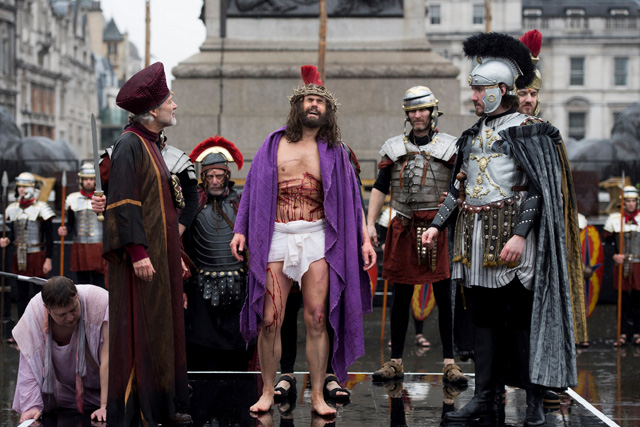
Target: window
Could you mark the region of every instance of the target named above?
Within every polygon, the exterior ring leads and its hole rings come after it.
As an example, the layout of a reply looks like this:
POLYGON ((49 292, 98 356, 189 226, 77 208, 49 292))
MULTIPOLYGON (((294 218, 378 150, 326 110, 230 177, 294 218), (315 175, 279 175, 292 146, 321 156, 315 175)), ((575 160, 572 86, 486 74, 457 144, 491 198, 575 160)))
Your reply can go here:
POLYGON ((441 24, 441 12, 440 5, 433 5, 429 7, 429 11, 430 23, 434 25, 437 25, 441 24))
POLYGON ((614 86, 627 86, 628 64, 628 57, 615 57, 614 60, 614 86))
POLYGON ((569 112, 569 137, 578 140, 584 139, 586 134, 586 112, 569 112))
POLYGON ((577 85, 579 86, 584 85, 584 57, 571 57, 570 60, 570 80, 569 85, 577 85))
POLYGON ((484 22, 484 18, 485 8, 484 4, 474 4, 473 7, 473 24, 483 24, 484 22))

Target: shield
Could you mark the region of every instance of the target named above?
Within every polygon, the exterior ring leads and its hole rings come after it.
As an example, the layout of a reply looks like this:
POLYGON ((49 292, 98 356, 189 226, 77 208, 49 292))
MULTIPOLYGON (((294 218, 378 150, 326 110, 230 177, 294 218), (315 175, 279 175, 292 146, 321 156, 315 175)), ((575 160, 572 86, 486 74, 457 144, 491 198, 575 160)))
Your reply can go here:
POLYGON ((429 316, 432 311, 435 304, 435 298, 433 294, 432 285, 429 283, 425 284, 419 284, 414 286, 414 290, 411 302, 411 309, 416 320, 423 321, 429 316))
POLYGON ((593 225, 587 225, 580 233, 582 256, 584 268, 585 304, 585 309, 587 317, 591 315, 597 303, 602 282, 604 266, 604 255, 602 242, 598 231, 593 225))

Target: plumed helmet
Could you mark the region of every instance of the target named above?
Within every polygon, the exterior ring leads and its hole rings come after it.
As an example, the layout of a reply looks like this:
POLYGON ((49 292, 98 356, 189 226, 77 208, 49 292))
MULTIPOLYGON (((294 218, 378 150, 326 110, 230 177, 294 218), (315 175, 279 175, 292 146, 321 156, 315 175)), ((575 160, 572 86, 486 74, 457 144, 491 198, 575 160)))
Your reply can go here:
MULTIPOLYGON (((519 40, 529 49, 532 61, 535 67, 539 60, 539 54, 541 49, 542 39, 542 34, 538 30, 534 29, 524 34, 519 40)), ((517 88, 520 89, 530 88, 538 91, 541 89, 542 81, 542 77, 538 68, 535 68, 534 73, 535 75, 531 83, 525 87, 518 86, 517 88)))
POLYGON ((639 197, 639 190, 634 186, 625 186, 623 190, 623 198, 626 199, 638 199, 639 197))
POLYGON ((16 178, 16 186, 31 187, 35 187, 36 181, 34 175, 28 172, 24 172, 19 174, 16 178))
POLYGON ((80 171, 78 173, 78 177, 81 178, 95 178, 95 169, 93 164, 88 162, 82 164, 80 171))
POLYGON ((525 87, 529 85, 535 76, 535 67, 531 59, 529 49, 520 41, 506 34, 494 33, 482 33, 468 37, 463 43, 463 51, 468 58, 475 58, 479 64, 472 70, 468 80, 469 86, 486 86, 484 100, 485 108, 485 115, 497 110, 501 102, 502 96, 498 85, 503 82, 508 88, 507 94, 513 95, 514 87, 525 87))
POLYGON ((210 137, 198 144, 192 151, 189 156, 196 167, 203 174, 210 169, 217 168, 226 170, 230 172, 229 163, 235 163, 239 171, 242 168, 244 159, 242 154, 236 146, 231 142, 222 137, 215 135, 214 137, 210 137))

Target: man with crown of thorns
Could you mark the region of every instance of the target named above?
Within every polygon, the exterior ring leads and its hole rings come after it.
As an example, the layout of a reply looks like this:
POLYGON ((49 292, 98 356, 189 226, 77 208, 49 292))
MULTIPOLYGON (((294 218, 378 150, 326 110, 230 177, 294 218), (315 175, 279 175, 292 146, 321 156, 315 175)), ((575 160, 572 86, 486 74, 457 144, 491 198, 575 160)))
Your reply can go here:
POLYGON ((322 416, 332 416, 337 412, 324 401, 323 386, 329 354, 328 321, 335 332, 331 362, 339 381, 345 382, 348 366, 357 358, 364 355, 363 314, 371 310, 371 291, 367 271, 375 264, 376 256, 368 236, 356 177, 349 160, 349 154, 342 144, 336 118, 337 104, 333 95, 326 90, 315 66, 302 66, 303 86, 296 89, 290 98, 291 108, 286 125, 269 135, 256 154, 248 174, 236 220, 231 249, 238 260, 244 260, 243 250, 247 248, 249 260, 247 296, 241 315, 241 329, 246 341, 258 335, 258 346, 263 382, 262 396, 249 410, 257 413, 269 411, 274 401, 274 382, 281 351, 280 333, 287 297, 293 281, 299 281, 303 295, 305 324, 307 329, 306 355, 311 379, 311 410, 322 416))

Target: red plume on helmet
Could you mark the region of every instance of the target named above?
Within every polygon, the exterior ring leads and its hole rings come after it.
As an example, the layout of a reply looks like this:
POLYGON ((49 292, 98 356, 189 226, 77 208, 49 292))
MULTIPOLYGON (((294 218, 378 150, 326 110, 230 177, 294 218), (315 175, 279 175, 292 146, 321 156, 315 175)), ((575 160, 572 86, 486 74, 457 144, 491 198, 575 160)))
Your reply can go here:
POLYGON ((313 84, 319 86, 323 86, 323 82, 320 79, 320 75, 318 71, 316 66, 312 65, 305 65, 301 67, 301 73, 302 79, 305 85, 309 84, 313 84))
POLYGON ((239 171, 243 165, 243 155, 233 143, 220 136, 216 135, 205 140, 198 144, 192 151, 189 156, 192 162, 195 163, 205 156, 202 155, 209 151, 223 152, 226 151, 225 158, 227 153, 231 156, 231 160, 235 162, 239 171), (218 148, 224 149, 222 151, 218 148))
POLYGON ((541 49, 542 39, 542 34, 536 29, 529 31, 522 36, 520 40, 524 45, 528 47, 531 53, 532 58, 538 58, 541 49))

